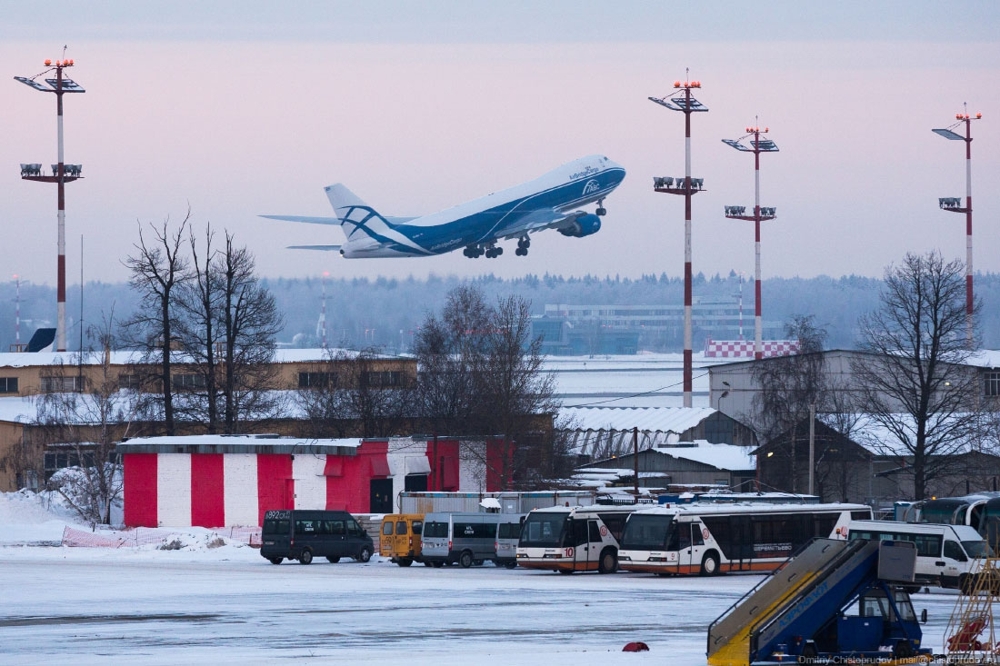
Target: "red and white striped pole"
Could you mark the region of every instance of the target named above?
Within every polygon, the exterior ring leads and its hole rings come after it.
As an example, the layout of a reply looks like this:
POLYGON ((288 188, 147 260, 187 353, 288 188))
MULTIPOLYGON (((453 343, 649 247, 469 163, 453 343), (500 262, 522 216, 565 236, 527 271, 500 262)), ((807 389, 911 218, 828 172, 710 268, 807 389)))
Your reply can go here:
POLYGON ((971 351, 974 344, 974 300, 973 281, 972 206, 971 171, 971 121, 981 119, 983 113, 978 113, 973 116, 966 111, 956 114, 957 123, 948 128, 931 130, 947 139, 964 141, 966 146, 966 188, 965 207, 959 205, 960 198, 939 198, 940 209, 952 212, 965 213, 966 219, 966 244, 967 248, 966 273, 966 312, 967 346, 971 351), (965 136, 953 131, 954 127, 964 123, 965 127, 965 136))
POLYGON ((64 140, 63 97, 64 93, 82 93, 86 91, 74 81, 65 76, 63 70, 74 65, 72 58, 55 61, 54 67, 51 60, 46 60, 45 65, 49 70, 33 77, 16 76, 15 79, 39 91, 55 93, 57 100, 57 147, 58 157, 51 176, 41 176, 41 164, 22 164, 22 179, 40 182, 53 182, 57 184, 57 314, 56 347, 57 351, 66 351, 66 257, 65 234, 65 184, 81 177, 80 165, 74 164, 68 173, 64 158, 64 140), (54 69, 56 77, 44 80, 50 87, 43 86, 37 79, 37 78, 54 69))
POLYGON ((974 303, 973 280, 973 246, 972 215, 973 211, 971 181, 971 118, 967 112, 964 118, 966 133, 965 137, 966 153, 966 240, 967 250, 966 283, 966 297, 967 341, 970 350, 973 344, 973 319, 974 303))
POLYGON ((682 83, 675 80, 673 88, 684 91, 682 95, 668 98, 647 98, 667 108, 685 113, 685 176, 675 184, 673 178, 654 178, 654 191, 685 196, 684 299, 684 339, 683 362, 683 407, 692 407, 693 397, 693 350, 692 315, 693 293, 692 244, 692 210, 691 197, 702 189, 703 179, 691 179, 691 112, 708 112, 707 108, 691 95, 691 88, 701 88, 701 82, 686 80, 682 83))
POLYGON ((739 140, 722 139, 724 143, 743 152, 753 152, 755 161, 755 203, 752 216, 744 215, 745 208, 740 206, 726 206, 726 218, 753 221, 755 225, 755 320, 754 359, 763 359, 762 330, 762 286, 761 263, 761 221, 775 219, 775 208, 769 208, 765 211, 760 204, 760 152, 777 152, 778 148, 769 138, 760 136, 770 131, 766 126, 762 133, 757 123, 752 127, 745 128, 747 133, 743 138, 752 137, 749 147, 739 140))
POLYGON ((57 267, 57 351, 66 351, 66 256, 65 233, 65 179, 64 146, 63 104, 62 77, 63 64, 57 63, 56 67, 57 127, 58 158, 57 173, 58 204, 57 219, 57 244, 58 248, 57 267))

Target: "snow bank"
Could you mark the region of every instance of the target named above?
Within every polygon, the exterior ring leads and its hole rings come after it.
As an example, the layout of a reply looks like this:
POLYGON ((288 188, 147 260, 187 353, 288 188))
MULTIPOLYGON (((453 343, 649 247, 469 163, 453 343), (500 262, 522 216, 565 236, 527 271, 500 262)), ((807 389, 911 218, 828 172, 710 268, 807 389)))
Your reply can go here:
POLYGON ((16 492, 0 493, 0 545, 57 545, 61 543, 64 528, 70 526, 79 529, 90 529, 86 526, 81 525, 72 510, 65 506, 58 494, 50 492, 37 493, 27 490, 21 490, 16 492))

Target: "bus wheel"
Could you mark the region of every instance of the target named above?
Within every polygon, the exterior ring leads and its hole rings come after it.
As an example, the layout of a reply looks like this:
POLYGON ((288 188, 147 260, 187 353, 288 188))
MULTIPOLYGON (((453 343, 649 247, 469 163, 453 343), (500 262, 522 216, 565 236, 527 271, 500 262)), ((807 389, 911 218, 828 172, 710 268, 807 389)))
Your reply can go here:
POLYGON ((307 565, 312 563, 313 557, 311 550, 305 548, 301 553, 299 558, 300 564, 307 565))
POLYGON ((282 557, 272 557, 268 559, 272 564, 276 565, 280 565, 282 563, 283 559, 282 557))
POLYGON ((471 552, 467 551, 463 551, 461 555, 459 560, 459 564, 464 568, 470 568, 473 562, 473 557, 471 552))
POLYGON ((700 575, 705 576, 713 576, 719 574, 719 560, 718 555, 713 552, 709 552, 704 557, 701 564, 700 575))
POLYGON ((601 552, 598 567, 598 572, 603 574, 616 573, 618 566, 618 562, 615 552, 612 548, 608 548, 601 552))
POLYGON ((400 558, 397 562, 397 564, 401 567, 410 567, 413 561, 409 558, 400 558))

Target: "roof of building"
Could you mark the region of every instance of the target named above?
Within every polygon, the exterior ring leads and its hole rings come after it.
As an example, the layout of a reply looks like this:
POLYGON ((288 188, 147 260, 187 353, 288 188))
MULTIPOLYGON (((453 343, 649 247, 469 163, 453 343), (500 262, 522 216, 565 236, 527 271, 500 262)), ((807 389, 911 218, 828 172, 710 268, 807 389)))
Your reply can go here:
POLYGON ((645 432, 663 432, 681 434, 698 425, 718 410, 710 408, 658 407, 634 408, 630 407, 569 407, 560 409, 559 415, 570 422, 570 430, 631 430, 635 428, 645 432))
MULTIPOLYGON (((750 454, 751 448, 727 444, 716 444, 701 440, 696 441, 665 445, 660 445, 640 451, 664 455, 677 459, 687 460, 709 466, 723 471, 752 471, 756 469, 756 457, 750 454)), ((594 462, 592 466, 584 466, 589 471, 604 469, 600 466, 607 460, 594 462)), ((619 461, 629 455, 618 457, 619 461)))
POLYGON ((315 439, 280 437, 276 435, 255 434, 251 435, 205 435, 146 437, 129 439, 117 444, 117 453, 285 453, 349 455, 355 455, 363 440, 359 438, 335 439, 315 439))

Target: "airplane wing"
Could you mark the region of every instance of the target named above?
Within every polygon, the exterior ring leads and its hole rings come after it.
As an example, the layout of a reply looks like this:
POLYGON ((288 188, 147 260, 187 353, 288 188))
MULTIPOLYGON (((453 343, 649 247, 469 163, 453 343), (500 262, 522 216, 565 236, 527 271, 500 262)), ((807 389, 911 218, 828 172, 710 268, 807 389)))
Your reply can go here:
POLYGON ((320 217, 300 216, 278 215, 260 215, 260 217, 277 220, 297 222, 330 225, 341 225, 340 219, 335 217, 320 217))
POLYGON ((504 229, 497 237, 501 239, 510 239, 523 237, 526 233, 534 233, 546 229, 566 227, 572 225, 576 219, 587 214, 586 211, 578 210, 567 212, 563 212, 556 209, 543 209, 534 212, 518 221, 516 225, 504 229))
POLYGON ((294 246, 286 246, 286 249, 320 250, 321 251, 339 251, 343 245, 296 245, 294 246))

